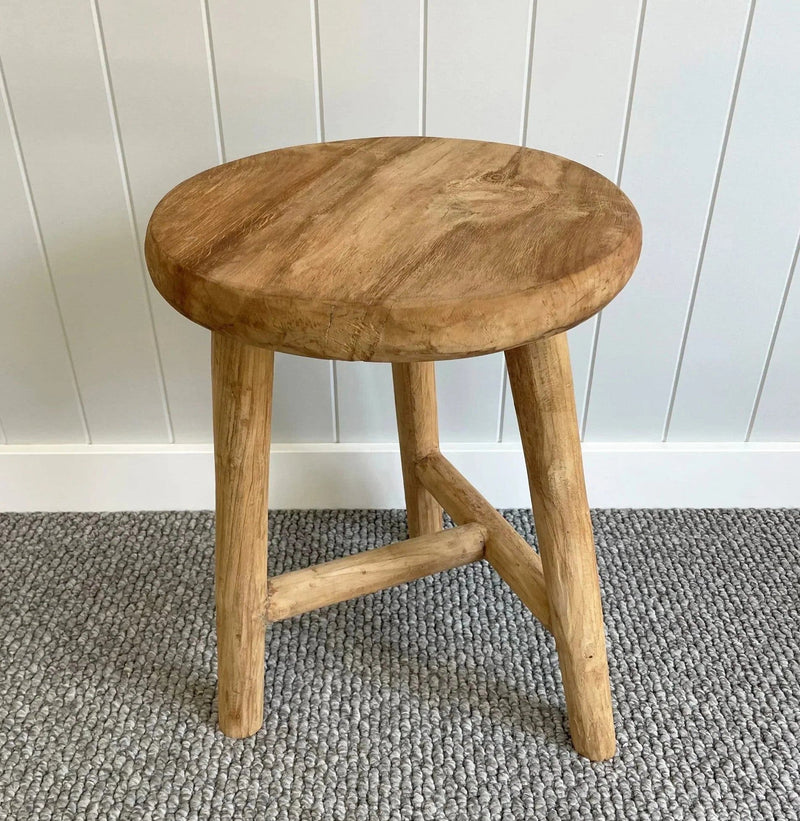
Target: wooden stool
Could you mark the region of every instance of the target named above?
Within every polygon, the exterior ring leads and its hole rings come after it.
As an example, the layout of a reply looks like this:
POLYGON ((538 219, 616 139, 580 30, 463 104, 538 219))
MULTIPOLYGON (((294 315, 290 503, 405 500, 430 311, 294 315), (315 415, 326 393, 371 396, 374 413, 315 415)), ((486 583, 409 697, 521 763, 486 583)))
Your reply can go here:
POLYGON ((216 594, 219 676, 219 726, 226 735, 245 738, 262 727, 265 624, 485 558, 556 638, 573 744, 578 752, 598 761, 614 755, 615 741, 600 594, 565 330, 590 317, 610 301, 631 275, 641 248, 641 226, 632 204, 613 183, 585 167, 552 154, 509 145, 450 139, 405 137, 354 140, 294 147, 256 155, 210 169, 178 185, 157 205, 146 234, 146 261, 157 289, 180 313, 211 330, 216 491, 216 594), (275 350, 310 357, 392 363, 403 476, 410 540, 267 579, 267 496, 273 356, 275 350), (497 352, 504 352, 525 454, 540 555, 533 550, 439 451, 433 361, 497 352), (459 526, 442 532, 442 507, 459 526))

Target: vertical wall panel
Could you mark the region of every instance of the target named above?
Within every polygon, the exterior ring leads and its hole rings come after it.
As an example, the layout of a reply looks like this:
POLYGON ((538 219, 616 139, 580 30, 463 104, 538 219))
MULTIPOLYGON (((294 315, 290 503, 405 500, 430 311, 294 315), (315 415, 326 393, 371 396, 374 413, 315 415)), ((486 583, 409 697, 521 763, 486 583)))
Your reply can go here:
MULTIPOLYGON (((520 142, 527 67, 530 0, 510 0, 501 7, 473 0, 430 0, 428 11, 426 109, 427 134, 513 143, 520 142)), ((502 354, 444 363, 437 365, 442 440, 451 441, 495 441, 497 436, 503 368, 502 354)))
MULTIPOLYGON (((592 168, 611 179, 615 179, 627 112, 629 84, 639 20, 640 0, 631 0, 610 4, 599 4, 591 0, 576 0, 566 3, 555 0, 537 0, 526 145, 568 157, 592 168)), ((579 419, 582 415, 594 322, 589 320, 568 333, 579 419)), ((510 391, 506 401, 503 440, 519 440, 519 435, 510 391)))
POLYGON ((334 440, 334 432, 331 372, 331 363, 327 361, 278 353, 275 357, 273 404, 272 439, 273 443, 307 442, 329 442, 334 440))
POLYGON ((337 362, 337 379, 340 440, 344 442, 385 442, 397 440, 397 432, 393 394, 391 365, 386 363, 337 362))
POLYGON ((650 0, 647 6, 621 185, 639 210, 644 228, 644 245, 640 264, 630 283, 603 313, 588 413, 587 440, 657 441, 661 439, 691 289, 714 183, 716 164, 721 150, 749 7, 747 0, 710 0, 701 4, 685 0, 650 0))
POLYGON ((25 159, 70 343, 92 439, 101 442, 167 441, 168 427, 161 380, 143 277, 132 231, 90 3, 74 0, 41 3, 7 2, 0 32, 0 48, 25 159))
POLYGON ((800 221, 800 6, 792 0, 765 0, 757 4, 699 284, 681 370, 669 434, 671 440, 720 440, 742 441, 747 431, 751 412, 795 248, 800 221))
MULTIPOLYGON (((209 0, 211 38, 218 91, 222 141, 226 160, 290 145, 315 142, 317 138, 317 116, 313 51, 314 27, 309 3, 292 0, 241 0, 235 3, 209 0)), ((276 359, 273 417, 273 442, 330 441, 332 437, 332 401, 329 362, 279 354, 276 359)))
MULTIPOLYGON (((147 221, 158 200, 180 181, 218 162, 217 141, 201 9, 197 0, 179 0, 166 4, 152 0, 131 3, 124 0, 102 0, 99 7, 134 208, 139 244, 143 243, 147 221)), ((175 439, 178 443, 211 440, 210 366, 210 333, 179 315, 157 293, 148 279, 175 439)))
POLYGON ((508 0, 500 6, 475 0, 429 0, 428 17, 427 90, 427 134, 503 142, 517 144, 520 138, 521 107, 527 69, 526 61, 530 0, 508 0))
POLYGON ((625 0, 612 4, 598 4, 592 0, 572 0, 568 4, 556 0, 537 0, 526 145, 566 156, 592 168, 611 179, 615 177, 627 109, 629 83, 639 19, 640 0, 625 0))
POLYGON ((209 0, 210 19, 226 160, 285 146, 316 141, 316 113, 314 87, 314 66, 312 53, 313 29, 309 3, 295 0, 238 0, 234 3, 223 0, 209 0))
MULTIPOLYGON (((420 8, 415 2, 399 6, 386 2, 364 3, 359 0, 320 0, 320 43, 326 140, 334 140, 370 136, 417 134, 419 125, 420 8)), ((337 366, 339 429, 341 441, 391 441, 397 438, 392 390, 391 367, 388 363, 339 362, 337 366)))
POLYGON ((795 256, 793 276, 780 323, 750 438, 754 441, 800 441, 800 343, 800 266, 795 256))
POLYGON ((319 0, 320 41, 326 140, 389 135, 412 135, 418 133, 419 87, 420 10, 418 3, 411 2, 400 5, 384 0, 365 3, 361 0, 319 0))
POLYGON ((85 442, 85 433, 68 354, 46 265, 37 240, 35 225, 26 197, 23 173, 16 156, 12 126, 4 106, 0 103, 0 277, 0 416, 8 443, 85 442))

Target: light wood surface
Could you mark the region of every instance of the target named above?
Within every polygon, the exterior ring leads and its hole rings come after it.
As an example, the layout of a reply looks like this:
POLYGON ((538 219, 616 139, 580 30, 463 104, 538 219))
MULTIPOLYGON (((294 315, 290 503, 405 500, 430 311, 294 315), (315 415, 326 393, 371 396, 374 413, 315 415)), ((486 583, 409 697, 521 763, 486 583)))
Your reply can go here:
POLYGON ((484 554, 485 530, 480 524, 470 524, 429 535, 422 536, 327 562, 316 566, 283 574, 269 580, 269 593, 266 614, 269 621, 276 621, 404 583, 480 560, 484 554))
POLYGON ((548 628, 550 620, 548 601, 544 586, 541 560, 534 549, 524 540, 504 518, 441 453, 433 452, 417 463, 418 476, 426 488, 431 492, 457 524, 479 521, 487 530, 485 555, 487 559, 536 617, 548 628))
POLYGON ((615 737, 600 592, 591 520, 587 501, 566 335, 561 334, 506 352, 508 373, 521 434, 531 492, 534 517, 550 611, 550 624, 557 646, 573 743, 577 751, 595 761, 611 758, 615 751, 615 737))
POLYGON ((273 355, 271 351, 246 345, 232 338, 215 333, 212 337, 212 372, 214 440, 216 483, 216 605, 219 691, 218 706, 220 729, 228 736, 244 738, 257 732, 263 721, 265 626, 264 615, 267 591, 267 504, 273 355))
POLYGON ((641 240, 640 222, 630 201, 609 180, 579 164, 541 151, 496 143, 420 137, 388 137, 299 146, 265 153, 213 168, 182 183, 160 202, 150 220, 145 243, 148 267, 156 287, 173 306, 197 323, 279 351, 344 360, 410 361, 454 358, 502 350, 577 324, 605 305, 625 284, 638 257, 641 240))
POLYGON ((406 503, 409 535, 414 537, 437 532, 442 529, 442 508, 422 484, 416 474, 415 464, 430 452, 439 449, 438 422, 435 382, 435 366, 433 362, 419 363, 394 363, 392 367, 397 424, 406 503))

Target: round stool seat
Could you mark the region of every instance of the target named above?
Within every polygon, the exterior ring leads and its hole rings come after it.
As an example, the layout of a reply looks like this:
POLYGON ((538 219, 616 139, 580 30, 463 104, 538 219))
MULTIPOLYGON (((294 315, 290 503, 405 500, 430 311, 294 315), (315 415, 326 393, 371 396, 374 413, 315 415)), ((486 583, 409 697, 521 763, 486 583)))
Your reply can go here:
POLYGON ((146 233, 146 260, 155 285, 167 301, 188 318, 212 330, 279 351, 329 359, 380 361, 414 361, 456 358, 510 349, 578 324, 606 305, 626 283, 638 259, 642 228, 632 203, 611 181, 584 166, 549 153, 504 144, 439 138, 391 137, 313 144, 271 151, 214 167, 176 186, 156 207, 146 233))

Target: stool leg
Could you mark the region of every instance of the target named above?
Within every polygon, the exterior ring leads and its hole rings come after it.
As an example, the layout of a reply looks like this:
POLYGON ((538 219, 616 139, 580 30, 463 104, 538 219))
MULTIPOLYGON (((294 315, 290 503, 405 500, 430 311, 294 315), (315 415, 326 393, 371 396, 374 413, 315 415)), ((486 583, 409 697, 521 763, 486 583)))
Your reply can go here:
POLYGON ((418 480, 415 468, 417 461, 439 447, 434 363, 430 362, 392 363, 394 392, 409 532, 410 537, 432 534, 442 529, 442 508, 418 480))
POLYGON ((611 759, 615 751, 615 737, 600 592, 591 522, 586 494, 572 380, 566 334, 562 333, 506 352, 506 360, 526 461, 535 523, 551 615, 551 628, 556 641, 574 749, 593 760, 611 759))
POLYGON ((245 344, 215 332, 212 336, 212 380, 214 441, 216 484, 216 607, 219 693, 218 698, 219 728, 228 736, 242 738, 258 732, 263 720, 265 624, 267 585, 267 498, 273 364, 273 352, 245 344))

